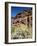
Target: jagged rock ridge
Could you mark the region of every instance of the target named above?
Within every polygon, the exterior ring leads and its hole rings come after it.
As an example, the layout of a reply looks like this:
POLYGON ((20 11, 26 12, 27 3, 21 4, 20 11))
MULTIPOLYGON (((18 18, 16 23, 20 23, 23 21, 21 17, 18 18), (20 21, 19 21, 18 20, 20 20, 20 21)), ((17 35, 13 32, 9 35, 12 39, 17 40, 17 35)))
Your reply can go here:
POLYGON ((12 21, 10 22, 13 24, 19 23, 28 24, 32 24, 32 10, 28 10, 30 11, 23 11, 22 13, 18 13, 15 17, 11 17, 12 21))

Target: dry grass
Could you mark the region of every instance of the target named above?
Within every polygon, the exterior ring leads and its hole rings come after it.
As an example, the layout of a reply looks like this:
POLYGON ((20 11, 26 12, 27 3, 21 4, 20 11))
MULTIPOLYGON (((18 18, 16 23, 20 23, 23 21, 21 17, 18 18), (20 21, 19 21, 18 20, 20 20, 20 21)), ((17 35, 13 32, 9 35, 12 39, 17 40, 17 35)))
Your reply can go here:
POLYGON ((11 31, 11 39, 25 39, 32 38, 32 28, 30 24, 30 26, 22 24, 23 23, 20 23, 15 26, 12 26, 11 31))

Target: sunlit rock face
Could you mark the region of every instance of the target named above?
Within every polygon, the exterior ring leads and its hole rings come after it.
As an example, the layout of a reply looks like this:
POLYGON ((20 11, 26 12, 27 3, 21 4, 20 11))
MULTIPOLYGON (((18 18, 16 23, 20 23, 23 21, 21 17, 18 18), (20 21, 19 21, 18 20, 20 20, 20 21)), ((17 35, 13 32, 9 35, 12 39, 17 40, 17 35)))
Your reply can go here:
POLYGON ((24 11, 20 13, 16 13, 18 14, 14 17, 11 17, 11 39, 23 39, 28 38, 32 38, 32 10, 27 10, 29 11, 24 11))

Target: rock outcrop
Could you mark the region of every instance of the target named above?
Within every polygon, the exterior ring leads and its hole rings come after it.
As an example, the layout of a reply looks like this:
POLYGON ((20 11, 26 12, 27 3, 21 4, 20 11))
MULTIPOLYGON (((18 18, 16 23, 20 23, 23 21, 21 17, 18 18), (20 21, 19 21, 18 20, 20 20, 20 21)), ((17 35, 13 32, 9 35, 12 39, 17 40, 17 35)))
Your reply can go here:
POLYGON ((23 11, 22 13, 18 13, 16 16, 11 18, 11 23, 14 24, 20 23, 27 24, 31 24, 32 26, 32 11, 30 10, 28 11, 23 11))

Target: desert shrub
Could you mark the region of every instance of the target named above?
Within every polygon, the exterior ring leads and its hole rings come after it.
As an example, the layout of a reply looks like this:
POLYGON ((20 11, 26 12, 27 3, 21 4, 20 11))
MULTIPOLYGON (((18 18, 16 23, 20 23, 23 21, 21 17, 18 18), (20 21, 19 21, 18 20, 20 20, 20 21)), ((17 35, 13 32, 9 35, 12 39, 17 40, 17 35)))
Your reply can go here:
POLYGON ((22 39, 27 38, 31 38, 32 33, 32 29, 31 31, 32 27, 31 26, 20 24, 21 25, 14 26, 11 28, 12 38, 13 39, 22 39))
POLYGON ((15 27, 11 27, 11 34, 15 31, 15 27))

